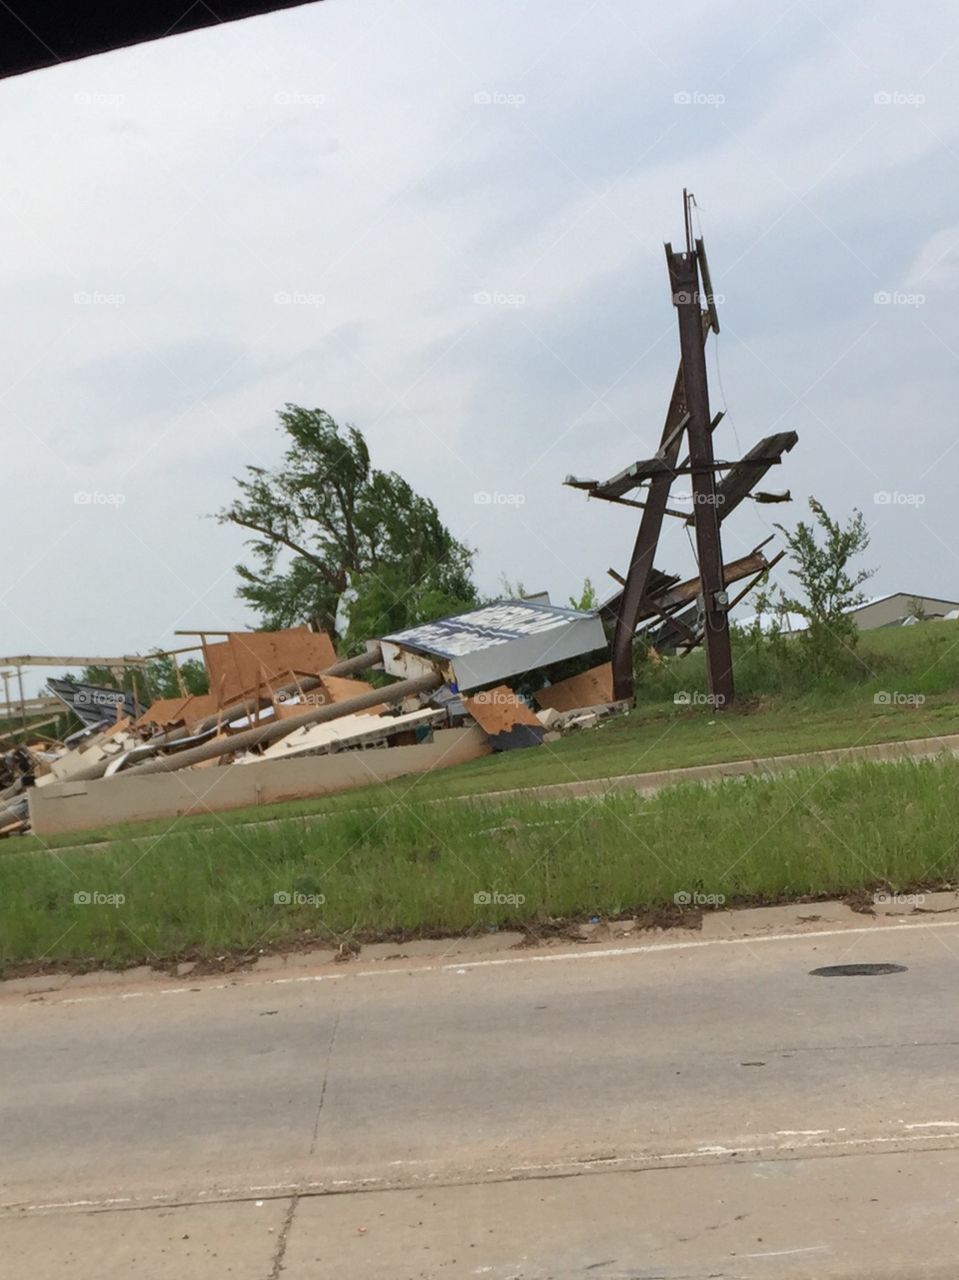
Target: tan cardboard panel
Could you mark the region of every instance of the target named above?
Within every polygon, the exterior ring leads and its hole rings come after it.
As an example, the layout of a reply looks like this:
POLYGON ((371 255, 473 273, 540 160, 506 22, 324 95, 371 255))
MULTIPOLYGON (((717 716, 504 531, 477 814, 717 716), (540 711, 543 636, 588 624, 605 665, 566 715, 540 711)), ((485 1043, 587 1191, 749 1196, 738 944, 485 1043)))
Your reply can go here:
POLYGON ((541 725, 534 712, 506 685, 502 685, 462 699, 467 710, 487 734, 494 735, 508 731, 517 725, 529 725, 540 729, 541 725))
POLYGON ((538 705, 543 709, 552 708, 561 712, 571 711, 580 708, 610 703, 614 701, 611 663, 606 663, 541 689, 533 695, 538 705))

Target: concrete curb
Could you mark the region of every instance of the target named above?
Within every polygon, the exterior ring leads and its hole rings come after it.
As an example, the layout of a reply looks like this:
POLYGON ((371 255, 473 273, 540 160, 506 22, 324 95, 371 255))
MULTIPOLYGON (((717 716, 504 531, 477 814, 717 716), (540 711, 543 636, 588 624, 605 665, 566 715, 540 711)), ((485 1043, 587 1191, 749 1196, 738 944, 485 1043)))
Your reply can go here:
POLYGON ((455 798, 486 803, 509 799, 555 799, 603 795, 619 790, 651 795, 667 787, 689 783, 712 784, 725 778, 756 775, 769 777, 807 767, 833 768, 841 765, 870 762, 899 762, 905 760, 933 759, 944 754, 959 758, 959 734, 943 737, 918 739, 685 767, 606 778, 497 791, 455 798))

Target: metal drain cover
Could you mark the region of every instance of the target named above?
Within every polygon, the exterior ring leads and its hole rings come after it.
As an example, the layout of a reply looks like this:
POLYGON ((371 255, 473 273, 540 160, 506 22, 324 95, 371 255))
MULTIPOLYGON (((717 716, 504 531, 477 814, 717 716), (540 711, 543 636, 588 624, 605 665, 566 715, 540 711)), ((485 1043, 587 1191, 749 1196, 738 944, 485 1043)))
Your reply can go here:
POLYGON ((822 967, 810 971, 810 976, 834 977, 851 976, 875 976, 903 972, 907 970, 907 966, 891 963, 857 963, 822 967))

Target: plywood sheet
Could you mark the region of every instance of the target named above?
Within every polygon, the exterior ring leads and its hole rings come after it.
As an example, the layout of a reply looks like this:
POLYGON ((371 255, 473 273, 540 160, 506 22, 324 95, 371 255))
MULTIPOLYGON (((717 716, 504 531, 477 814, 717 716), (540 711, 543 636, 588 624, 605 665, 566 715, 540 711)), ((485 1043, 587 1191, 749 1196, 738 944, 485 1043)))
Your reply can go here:
POLYGON ((260 631, 245 633, 231 633, 227 642, 232 652, 235 668, 243 689, 254 688, 261 677, 272 678, 281 673, 295 671, 315 675, 336 663, 336 653, 327 633, 313 632, 304 626, 278 631, 260 631))
POLYGON ((606 663, 541 689, 533 695, 539 707, 546 709, 550 708, 563 712, 610 703, 614 701, 611 663, 606 663))
POLYGON ((217 709, 216 700, 212 694, 188 696, 184 698, 158 699, 136 720, 136 726, 141 727, 152 724, 162 729, 180 725, 190 726, 206 716, 215 713, 217 709))
MULTIPOLYGON (((295 694, 274 698, 273 705, 278 718, 285 719, 300 715, 311 707, 343 703, 351 698, 369 693, 372 686, 364 681, 332 676, 322 676, 317 686, 302 694, 295 694)), ((370 707, 356 713, 362 715, 380 715, 386 710, 386 703, 370 707)), ((293 683, 294 675, 290 672, 288 680, 282 680, 278 683, 293 683)))
POLYGON ((462 699, 468 712, 487 733, 492 736, 508 731, 518 725, 527 725, 541 730, 541 725, 534 712, 506 685, 502 685, 462 699))

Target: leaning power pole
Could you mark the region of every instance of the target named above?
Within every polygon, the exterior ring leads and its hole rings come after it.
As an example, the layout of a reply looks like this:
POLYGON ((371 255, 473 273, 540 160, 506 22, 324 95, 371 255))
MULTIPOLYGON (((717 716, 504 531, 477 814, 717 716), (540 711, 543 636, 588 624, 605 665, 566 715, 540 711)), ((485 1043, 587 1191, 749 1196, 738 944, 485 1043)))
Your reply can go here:
POLYGON ((629 563, 624 574, 609 570, 622 589, 602 605, 600 613, 612 633, 613 697, 626 700, 634 696, 634 647, 637 630, 645 622, 650 643, 676 645, 686 652, 701 643, 705 645, 708 691, 717 710, 731 706, 734 690, 728 612, 784 554, 767 561, 760 544, 751 554, 724 566, 720 532, 722 522, 746 499, 768 502, 789 501, 789 493, 753 493, 756 484, 798 441, 795 431, 780 432, 762 439, 744 457, 730 462, 715 458, 712 436, 724 414, 710 415, 705 346, 710 331, 720 333, 703 239, 693 239, 691 221, 692 194, 683 190, 685 251, 676 253, 668 242, 665 247, 672 302, 677 311, 681 356, 656 455, 636 461, 606 481, 567 476, 565 484, 586 491, 590 497, 639 509, 642 513, 629 563), (666 517, 677 519, 695 532, 697 576, 685 583, 653 565, 666 517), (688 475, 692 490, 692 510, 687 512, 669 505, 673 482, 688 475), (728 586, 747 577, 753 580, 730 602, 728 586))
POLYGON ((703 626, 708 692, 718 709, 730 706, 734 697, 732 658, 728 621, 729 599, 724 580, 715 458, 713 448, 706 361, 702 333, 702 314, 715 315, 702 239, 692 242, 690 196, 685 189, 683 193, 686 247, 683 253, 674 252, 669 242, 665 246, 673 303, 677 311, 687 419, 686 423, 693 504, 693 517, 700 582, 699 609, 703 626))

